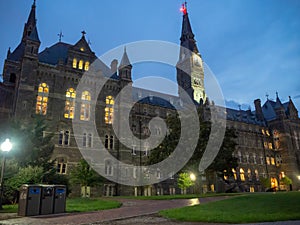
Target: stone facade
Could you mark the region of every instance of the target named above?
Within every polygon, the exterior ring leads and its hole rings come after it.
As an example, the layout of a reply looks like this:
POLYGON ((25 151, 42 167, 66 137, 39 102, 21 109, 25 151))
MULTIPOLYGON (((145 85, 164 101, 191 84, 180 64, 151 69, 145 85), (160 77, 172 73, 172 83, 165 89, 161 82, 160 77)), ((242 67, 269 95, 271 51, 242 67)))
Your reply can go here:
MULTIPOLYGON (((127 148, 120 143, 112 127, 114 113, 112 108, 115 98, 123 87, 132 84, 132 67, 125 49, 119 67, 117 60, 113 60, 110 69, 96 57, 85 38, 85 31, 78 42, 73 45, 61 42, 56 43, 43 51, 39 50, 40 43, 36 21, 36 7, 34 3, 25 26, 22 39, 18 46, 12 53, 9 49, 4 65, 3 81, 0 85, 0 121, 13 117, 30 120, 34 114, 41 114, 54 125, 50 131, 55 133, 54 141, 55 145, 53 157, 56 161, 58 173, 68 174, 69 170, 83 157, 77 147, 80 146, 93 149, 94 133, 82 132, 82 136, 75 138, 71 119, 76 118, 83 123, 90 121, 95 121, 98 133, 106 148, 114 156, 124 162, 136 165, 144 165, 149 155, 148 149, 144 146, 127 148), (108 80, 98 96, 96 96, 97 85, 94 79, 86 80, 87 88, 86 92, 76 93, 76 89, 84 73, 88 71, 95 60, 100 64, 100 76, 107 76, 108 80), (81 105, 75 107, 75 98, 81 98, 81 105), (90 111, 93 106, 95 101, 95 115, 90 111)), ((300 122, 298 116, 298 112, 291 99, 285 103, 281 103, 277 95, 276 101, 267 100, 262 107, 260 100, 255 100, 255 111, 226 109, 227 113, 227 126, 235 128, 237 132, 237 141, 238 145, 234 154, 238 158, 239 166, 234 172, 234 178, 228 178, 223 181, 214 174, 209 174, 203 178, 202 191, 225 191, 229 189, 237 189, 241 191, 264 191, 260 181, 264 177, 272 180, 272 187, 289 188, 280 184, 280 179, 286 175, 293 180, 293 189, 300 189, 300 122), (236 182, 228 182, 232 179, 236 182)), ((183 17, 180 57, 177 66, 177 77, 178 85, 194 99, 196 104, 201 104, 206 101, 206 97, 204 85, 204 74, 202 58, 198 50, 191 27, 188 15, 185 10, 183 17)), ((167 115, 174 112, 174 105, 181 105, 181 90, 178 97, 154 92, 133 87, 130 99, 136 103, 131 111, 130 124, 134 136, 141 138, 149 137, 149 129, 147 125, 151 118, 158 116, 165 119, 167 115), (158 96, 162 96, 170 102, 162 101, 158 96)), ((105 195, 131 195, 144 193, 144 195, 181 193, 176 186, 176 175, 168 180, 151 186, 144 187, 142 193, 140 188, 121 185, 107 181, 101 190, 92 190, 105 195)))

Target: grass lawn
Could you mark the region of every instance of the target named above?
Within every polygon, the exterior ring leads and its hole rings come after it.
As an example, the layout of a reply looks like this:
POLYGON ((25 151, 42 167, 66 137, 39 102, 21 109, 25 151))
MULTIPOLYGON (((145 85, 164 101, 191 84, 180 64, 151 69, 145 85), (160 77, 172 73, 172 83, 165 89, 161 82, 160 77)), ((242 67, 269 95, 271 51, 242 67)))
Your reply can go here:
POLYGON ((167 200, 178 199, 182 199, 201 198, 205 197, 222 196, 230 196, 241 195, 242 193, 209 193, 205 194, 201 194, 203 195, 195 194, 177 195, 168 195, 150 196, 119 196, 116 198, 125 198, 143 200, 167 200))
POLYGON ((185 221, 232 223, 240 223, 259 222, 272 221, 295 220, 300 220, 300 192, 279 192, 277 193, 266 193, 248 194, 240 196, 236 196, 229 199, 208 203, 207 204, 161 211, 160 214, 166 217, 178 220, 185 221))
MULTIPOLYGON (((121 203, 120 203, 116 201, 107 199, 107 200, 100 199, 86 198, 70 198, 72 199, 67 199, 66 206, 66 211, 69 212, 82 212, 95 211, 108 209, 117 208, 121 206, 121 203)), ((5 205, 3 206, 3 210, 0 210, 0 213, 16 213, 18 210, 18 206, 17 204, 15 205, 5 205)))

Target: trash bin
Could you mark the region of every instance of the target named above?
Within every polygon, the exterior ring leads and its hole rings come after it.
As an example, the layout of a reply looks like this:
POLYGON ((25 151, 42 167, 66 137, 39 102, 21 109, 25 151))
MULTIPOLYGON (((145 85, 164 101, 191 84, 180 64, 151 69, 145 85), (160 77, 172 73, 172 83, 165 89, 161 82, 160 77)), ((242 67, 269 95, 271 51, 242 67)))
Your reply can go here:
POLYGON ((55 185, 54 188, 54 207, 53 212, 54 214, 59 213, 63 213, 65 212, 66 204, 66 186, 64 185, 55 185))
POLYGON ((42 215, 51 214, 53 213, 54 195, 54 186, 52 185, 41 185, 41 201, 40 214, 42 215))
POLYGON ((21 216, 32 216, 39 215, 40 209, 41 189, 42 188, 38 185, 22 185, 20 189, 19 201, 18 208, 18 215, 21 216))

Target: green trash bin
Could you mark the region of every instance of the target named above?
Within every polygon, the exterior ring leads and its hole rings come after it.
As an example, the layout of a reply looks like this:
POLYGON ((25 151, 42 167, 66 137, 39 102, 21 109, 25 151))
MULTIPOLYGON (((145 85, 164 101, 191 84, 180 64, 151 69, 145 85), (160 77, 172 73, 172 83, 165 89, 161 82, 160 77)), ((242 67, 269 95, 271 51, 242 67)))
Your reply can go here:
POLYGON ((28 185, 26 184, 21 186, 20 191, 18 209, 18 215, 21 216, 32 216, 39 215, 40 211, 41 188, 39 185, 28 185))

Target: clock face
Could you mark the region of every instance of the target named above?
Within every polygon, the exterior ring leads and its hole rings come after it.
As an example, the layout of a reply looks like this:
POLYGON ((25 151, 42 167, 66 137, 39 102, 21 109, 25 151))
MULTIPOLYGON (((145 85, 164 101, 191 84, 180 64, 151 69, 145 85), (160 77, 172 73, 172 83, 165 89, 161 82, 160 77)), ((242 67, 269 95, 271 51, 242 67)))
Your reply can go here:
POLYGON ((200 57, 198 55, 194 55, 193 58, 194 64, 198 66, 202 65, 200 63, 200 57))

